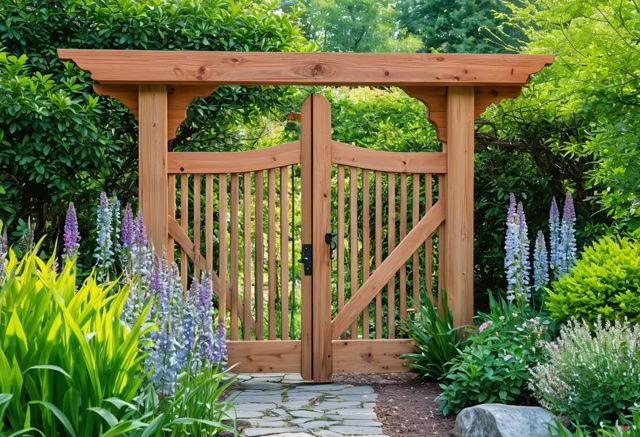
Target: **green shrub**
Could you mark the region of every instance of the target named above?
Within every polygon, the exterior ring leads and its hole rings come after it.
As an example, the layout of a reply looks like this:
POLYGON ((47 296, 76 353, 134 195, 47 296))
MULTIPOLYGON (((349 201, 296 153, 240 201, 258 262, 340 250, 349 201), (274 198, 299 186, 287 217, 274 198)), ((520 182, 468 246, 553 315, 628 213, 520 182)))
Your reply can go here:
POLYGON ((424 377, 439 380, 448 373, 452 361, 459 353, 459 347, 461 343, 460 329, 454 328, 452 314, 448 305, 446 293, 443 293, 441 299, 443 303, 443 317, 428 297, 424 293, 421 300, 425 303, 420 307, 419 312, 409 319, 404 332, 414 341, 416 352, 402 355, 401 358, 410 360, 406 366, 415 370, 424 377))
POLYGON ((459 356, 453 360, 451 369, 440 385, 443 391, 438 400, 443 414, 457 413, 465 407, 481 403, 527 403, 530 398, 530 392, 527 386, 531 369, 535 364, 545 360, 547 355, 544 345, 551 338, 550 329, 551 321, 544 317, 532 317, 532 311, 529 307, 514 306, 505 302, 497 303, 491 299, 492 312, 481 316, 482 323, 477 333, 473 334, 459 356))
MULTIPOLYGON (((140 351, 139 339, 149 328, 141 326, 147 308, 130 329, 120 322, 120 316, 128 291, 125 287, 116 290, 116 283, 98 285, 92 275, 76 290, 75 262, 66 261, 61 273, 56 272, 55 257, 46 262, 35 256, 37 248, 19 261, 10 251, 6 269, 8 274, 0 289, 0 392, 12 398, 2 408, 6 408, 3 424, 14 431, 27 426, 36 428, 46 435, 60 435, 81 436, 98 435, 118 422, 119 411, 112 402, 130 403, 136 396, 143 381, 143 355, 140 351)), ((132 421, 119 425, 131 429, 141 426, 132 421)))
POLYGON ((607 320, 627 318, 636 323, 640 323, 640 242, 627 239, 608 236, 602 238, 589 247, 585 248, 576 264, 570 272, 553 283, 546 304, 552 316, 559 321, 575 318, 593 322, 600 316, 607 320))
POLYGON ((550 359, 547 363, 536 366, 532 372, 531 389, 542 406, 557 414, 564 415, 580 423, 594 426, 602 422, 613 422, 621 415, 630 413, 631 409, 640 404, 640 327, 626 322, 603 322, 599 320, 593 325, 583 322, 570 321, 562 330, 559 338, 548 347, 550 359))
POLYGON ((597 429, 591 430, 578 424, 573 432, 562 423, 558 423, 557 426, 556 431, 550 434, 550 437, 634 437, 638 437, 640 434, 640 412, 634 411, 630 418, 622 418, 621 423, 614 425, 604 425, 597 429))

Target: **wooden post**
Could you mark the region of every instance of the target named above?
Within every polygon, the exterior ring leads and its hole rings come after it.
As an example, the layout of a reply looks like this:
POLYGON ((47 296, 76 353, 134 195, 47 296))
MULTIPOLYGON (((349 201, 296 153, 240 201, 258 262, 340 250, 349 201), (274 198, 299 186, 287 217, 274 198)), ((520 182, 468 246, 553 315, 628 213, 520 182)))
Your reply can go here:
POLYGON ((313 192, 312 196, 313 208, 313 248, 312 252, 313 262, 313 323, 313 379, 317 382, 330 382, 332 371, 331 301, 331 265, 329 245, 325 241, 325 234, 331 232, 330 210, 331 206, 331 115, 329 103, 322 95, 312 94, 312 133, 313 192))
POLYGON ((447 97, 447 142, 446 211, 445 242, 445 288, 447 292, 450 306, 456 326, 471 323, 473 312, 473 255, 474 245, 473 230, 474 198, 473 194, 474 156, 474 87, 449 86, 447 97))
POLYGON ((167 246, 168 238, 168 225, 167 216, 168 212, 167 163, 167 145, 168 141, 167 118, 167 90, 165 85, 140 85, 139 90, 139 201, 149 239, 153 243, 156 253, 161 254, 167 246))

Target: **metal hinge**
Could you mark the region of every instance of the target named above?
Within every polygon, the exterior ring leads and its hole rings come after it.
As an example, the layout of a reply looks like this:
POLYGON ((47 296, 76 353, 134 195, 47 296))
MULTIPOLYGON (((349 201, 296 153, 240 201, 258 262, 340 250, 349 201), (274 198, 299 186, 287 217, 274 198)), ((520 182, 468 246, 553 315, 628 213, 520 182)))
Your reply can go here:
POLYGON ((304 275, 308 276, 312 275, 312 244, 303 244, 302 247, 301 259, 298 261, 303 264, 304 275))

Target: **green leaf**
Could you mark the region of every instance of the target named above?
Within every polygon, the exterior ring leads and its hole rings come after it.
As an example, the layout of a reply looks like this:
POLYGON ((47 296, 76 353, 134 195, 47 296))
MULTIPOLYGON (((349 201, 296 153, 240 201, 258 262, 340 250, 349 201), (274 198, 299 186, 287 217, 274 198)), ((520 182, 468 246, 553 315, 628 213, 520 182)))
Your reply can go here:
POLYGON ((69 436, 74 437, 78 437, 71 423, 67 417, 60 409, 50 402, 46 401, 31 401, 30 404, 34 404, 39 405, 52 412, 64 427, 69 436))

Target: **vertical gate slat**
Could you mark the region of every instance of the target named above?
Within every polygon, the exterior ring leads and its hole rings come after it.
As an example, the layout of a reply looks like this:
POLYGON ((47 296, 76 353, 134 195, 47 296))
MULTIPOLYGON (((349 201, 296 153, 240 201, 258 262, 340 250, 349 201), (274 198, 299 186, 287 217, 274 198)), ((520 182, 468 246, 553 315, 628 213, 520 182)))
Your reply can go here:
MULTIPOLYGON (((388 215, 387 219, 388 223, 388 253, 391 253, 395 247, 395 174, 389 173, 387 174, 388 188, 388 215)), ((395 273, 388 283, 387 287, 388 289, 388 322, 388 338, 392 339, 395 338, 395 273)))
POLYGON ((252 306, 251 301, 251 173, 244 173, 243 176, 243 237, 244 241, 243 248, 243 253, 244 257, 243 262, 243 336, 244 340, 251 340, 251 310, 252 306))
POLYGON ((264 315, 263 317, 264 297, 264 264, 263 219, 263 204, 264 200, 263 191, 263 171, 257 171, 255 174, 255 255, 255 290, 256 312, 256 320, 255 333, 257 341, 264 339, 263 329, 264 315))
MULTIPOLYGON (((358 289, 358 208, 358 203, 357 198, 358 194, 357 185, 357 169, 354 167, 350 167, 349 180, 350 188, 349 192, 350 200, 350 242, 349 246, 350 258, 350 297, 354 296, 358 289)), ((356 340, 357 336, 358 319, 357 316, 351 327, 351 338, 356 340)))
MULTIPOLYGON (((176 179, 175 174, 169 174, 168 177, 168 215, 175 219, 176 211, 176 179)), ((175 248, 174 239, 168 236, 167 245, 167 260, 170 266, 174 261, 175 252, 174 254, 175 248)))
MULTIPOLYGON (((419 249, 413 254, 412 265, 412 269, 413 291, 412 295, 413 301, 413 308, 417 310, 420 306, 420 276, 419 253, 419 249)), ((418 222, 420 213, 420 185, 421 175, 416 173, 417 174, 413 174, 412 185, 412 227, 416 226, 418 222)))
POLYGON ((205 199, 206 203, 205 208, 205 240, 206 254, 205 261, 206 259, 207 276, 211 276, 213 269, 213 175, 208 173, 205 177, 205 199))
POLYGON ((219 209, 219 230, 218 234, 219 244, 219 264, 218 271, 220 280, 219 301, 219 311, 218 316, 219 320, 225 320, 226 316, 227 282, 227 175, 222 173, 219 177, 219 209))
MULTIPOLYGON (((195 261, 197 260, 201 253, 201 207, 200 209, 201 201, 201 174, 194 174, 193 179, 193 194, 194 202, 193 206, 194 236, 194 253, 195 261)), ((200 269, 197 263, 199 262, 194 262, 194 275, 199 281, 200 277, 200 269)))
MULTIPOLYGON (((180 213, 180 225, 184 233, 188 235, 189 207, 189 199, 188 176, 184 174, 180 176, 180 198, 181 202, 180 213)), ((186 293, 187 289, 187 280, 188 272, 187 267, 188 259, 184 250, 180 247, 180 270, 183 293, 186 293)))
MULTIPOLYGON (((365 170, 364 169, 362 177, 363 207, 362 219, 363 227, 362 270, 362 282, 369 278, 370 270, 370 218, 369 214, 370 206, 369 179, 369 171, 365 170)), ((369 338, 369 304, 362 313, 362 336, 365 340, 369 338)))
POLYGON ((270 169, 268 173, 268 314, 268 321, 269 339, 273 341, 276 337, 276 313, 275 309, 276 297, 276 233, 275 229, 276 221, 276 210, 275 206, 276 188, 276 178, 275 169, 270 169))
MULTIPOLYGON (((407 177, 406 173, 400 173, 400 223, 399 227, 400 233, 400 240, 405 238, 407 231, 407 177)), ((407 289, 407 274, 406 263, 404 263, 400 269, 399 288, 400 296, 399 296, 400 320, 403 324, 406 319, 406 315, 407 305, 406 301, 407 289)))
POLYGON ((239 234, 238 215, 239 193, 239 177, 237 173, 231 174, 231 203, 230 208, 231 212, 230 219, 231 226, 230 233, 230 290, 231 294, 230 305, 230 340, 238 340, 238 302, 239 296, 238 273, 239 234))
POLYGON ((337 181, 337 194, 338 200, 337 213, 338 217, 337 242, 337 308, 339 312, 344 307, 344 294, 345 290, 344 271, 345 267, 344 262, 345 214, 345 188, 344 184, 345 172, 343 166, 338 166, 337 181))
MULTIPOLYGON (((433 255, 433 241, 430 235, 425 242, 425 279, 427 295, 433 304, 435 304, 434 299, 432 285, 432 277, 433 273, 432 269, 433 255)), ((425 174, 425 214, 429 211, 433 204, 432 197, 432 174, 425 174)), ((440 269, 438 272, 439 280, 440 282, 440 269)), ((439 255, 438 261, 440 264, 441 259, 439 255)), ((440 240, 439 245, 440 247, 440 240)))
MULTIPOLYGON (((376 171, 375 174, 375 267, 378 268, 382 261, 382 190, 382 180, 380 171, 376 171)), ((381 340, 382 336, 382 293, 380 292, 376 294, 375 303, 375 322, 376 338, 381 340)))
POLYGON ((280 233, 281 239, 280 246, 281 252, 280 256, 281 260, 281 338, 284 340, 288 339, 288 310, 289 312, 288 303, 289 268, 288 249, 289 244, 288 237, 288 222, 289 208, 288 185, 288 168, 283 166, 280 170, 280 193, 281 197, 280 212, 280 233))

